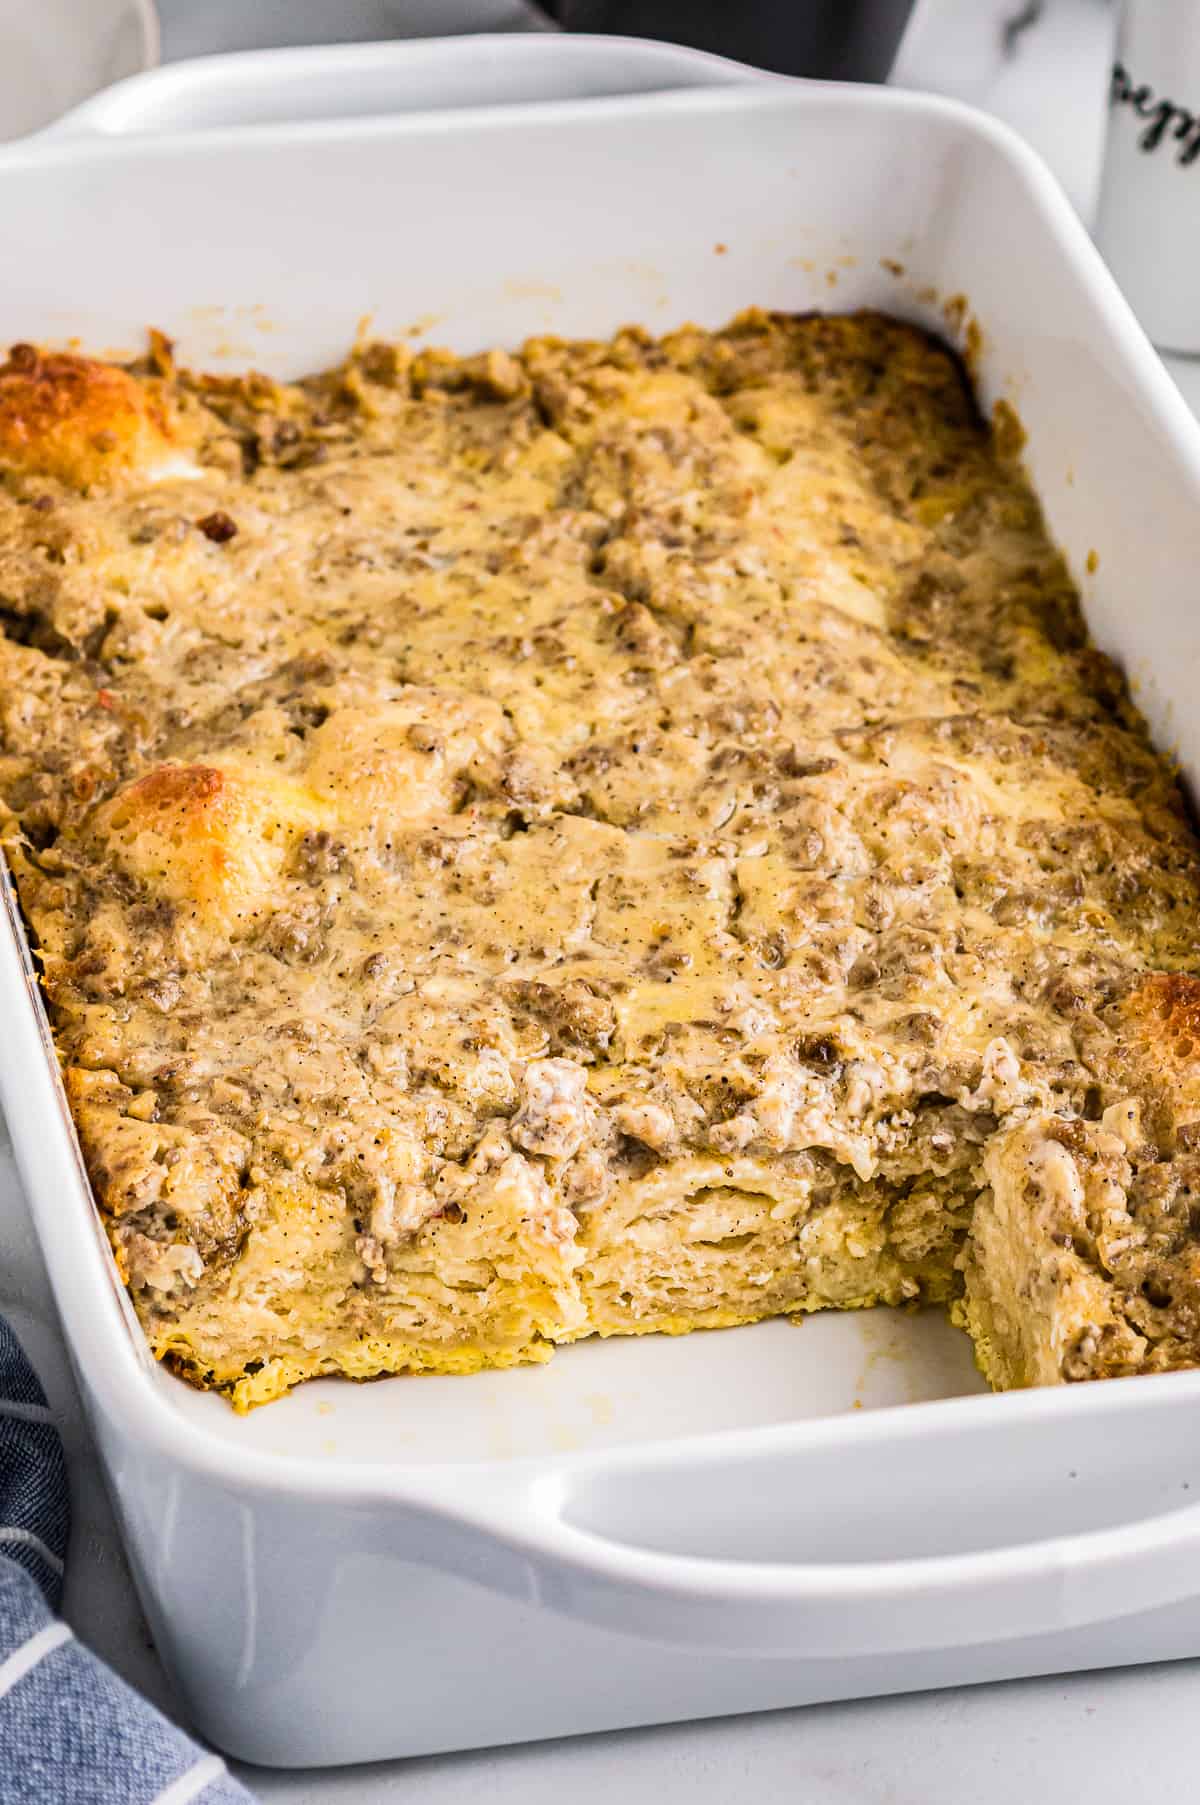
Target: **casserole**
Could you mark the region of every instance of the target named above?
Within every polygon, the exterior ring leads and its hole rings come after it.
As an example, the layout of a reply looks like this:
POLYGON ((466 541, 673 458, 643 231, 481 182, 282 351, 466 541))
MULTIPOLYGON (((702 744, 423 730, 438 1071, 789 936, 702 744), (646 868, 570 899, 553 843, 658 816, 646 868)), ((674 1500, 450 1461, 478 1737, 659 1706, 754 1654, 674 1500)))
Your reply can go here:
POLYGON ((181 371, 161 337, 138 367, 19 345, 0 369, 0 793, 3 827, 93 1191, 150 1346, 174 1370, 248 1408, 311 1376, 458 1372, 536 1362, 588 1335, 675 1333, 836 1308, 946 1302, 1000 1388, 1200 1365, 1195 1194, 1200 857, 1174 777, 1085 631, 1072 583, 1019 466, 1008 420, 987 431, 955 356, 918 328, 875 313, 778 315, 749 309, 722 331, 625 329, 610 341, 542 338, 465 357, 378 340, 302 383, 181 371))
MULTIPOLYGON (((346 1390, 319 1383, 243 1421, 152 1367, 132 1323, 91 1208, 11 902, 0 959, 8 1022, 0 1062, 3 1096, 54 1288, 157 1645, 201 1731, 246 1759, 294 1764, 357 1760, 945 1683, 1196 1653, 1200 1645, 1200 1456, 1185 1433, 1200 1375, 981 1399, 960 1342, 919 1317, 880 1327, 844 1319, 793 1329, 784 1323, 689 1343, 584 1346, 559 1368, 346 1390)), ((1198 431, 1048 176, 1010 135, 950 103, 894 93, 767 84, 435 114, 93 139, 65 132, 7 153, 0 168, 0 205, 19 256, 0 308, 8 338, 58 329, 97 350, 135 352, 148 321, 176 337, 190 362, 261 362, 285 375, 338 358, 367 308, 381 337, 416 325, 463 351, 536 332, 609 333, 627 318, 715 324, 749 301, 781 307, 878 305, 936 325, 945 299, 966 293, 979 317, 978 367, 985 400, 1010 399, 1028 428, 1030 472, 1081 587, 1093 635, 1126 666, 1155 734, 1191 775, 1200 765, 1200 725, 1189 707, 1200 644, 1191 598, 1200 472, 1198 431), (543 204, 514 213, 509 197, 536 192, 543 204), (219 221, 219 255, 195 226, 219 221)), ((371 53, 376 70, 423 58, 423 80, 479 48, 461 44, 371 53)), ((509 39, 486 56, 520 58, 509 39)))

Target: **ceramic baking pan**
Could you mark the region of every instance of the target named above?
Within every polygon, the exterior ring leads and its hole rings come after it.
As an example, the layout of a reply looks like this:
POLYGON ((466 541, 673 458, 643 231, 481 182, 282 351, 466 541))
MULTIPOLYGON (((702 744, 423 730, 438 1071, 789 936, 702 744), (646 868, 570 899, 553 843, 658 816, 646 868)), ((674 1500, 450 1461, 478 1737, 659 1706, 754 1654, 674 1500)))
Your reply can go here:
MULTIPOLYGON (((245 1420, 152 1365, 119 1288, 79 1161, 12 899, 0 933, 0 1086, 59 1307, 157 1645, 201 1731, 244 1757, 277 1763, 342 1762, 959 1681, 1200 1652, 1200 1373, 997 1397, 982 1394, 965 1341, 939 1319, 880 1312, 697 1336, 579 1345, 544 1367, 472 1378, 313 1383, 245 1420)), ((1006 397, 1026 424, 1031 472, 1081 586, 1094 636, 1125 665, 1155 732, 1193 781, 1200 770, 1200 434, 1044 167, 1003 129, 951 103, 892 91, 763 81, 727 65, 654 46, 534 37, 237 57, 136 78, 47 135, 0 156, 0 334, 134 352, 150 323, 175 336, 185 360, 298 373, 341 357, 360 323, 468 351, 542 330, 606 335, 624 322, 720 324, 740 307, 886 307, 971 339, 984 405, 1006 397)))

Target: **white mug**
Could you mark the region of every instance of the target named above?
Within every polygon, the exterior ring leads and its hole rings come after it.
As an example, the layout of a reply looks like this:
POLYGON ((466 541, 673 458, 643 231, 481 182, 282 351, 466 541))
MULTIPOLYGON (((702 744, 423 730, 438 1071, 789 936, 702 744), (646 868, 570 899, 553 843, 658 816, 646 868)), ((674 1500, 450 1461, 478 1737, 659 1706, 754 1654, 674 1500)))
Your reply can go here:
POLYGON ((1200 0, 1126 0, 1118 29, 1108 104, 1108 126, 1095 238, 1100 249, 1151 339, 1162 351, 1200 353, 1200 0))

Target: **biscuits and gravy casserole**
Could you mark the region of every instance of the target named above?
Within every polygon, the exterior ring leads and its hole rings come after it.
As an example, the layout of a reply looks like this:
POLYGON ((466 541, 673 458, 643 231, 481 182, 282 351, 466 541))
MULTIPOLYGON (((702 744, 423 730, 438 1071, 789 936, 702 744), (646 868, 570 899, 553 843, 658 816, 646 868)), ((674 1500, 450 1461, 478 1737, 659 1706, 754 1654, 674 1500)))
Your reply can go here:
POLYGON ((367 342, 340 368, 298 384, 186 373, 162 337, 130 368, 18 345, 0 373, 0 832, 32 935, 79 1136, 116 1258, 154 1353, 246 1409, 317 1373, 458 1372, 531 1360, 586 1334, 672 1332, 880 1302, 948 1304, 997 1387, 1166 1370, 1200 1361, 1200 867, 1178 789, 1110 663, 1089 643, 1073 586, 1019 467, 1013 433, 984 426, 954 356, 918 330, 878 315, 786 317, 750 312, 719 333, 690 328, 463 357, 367 342))

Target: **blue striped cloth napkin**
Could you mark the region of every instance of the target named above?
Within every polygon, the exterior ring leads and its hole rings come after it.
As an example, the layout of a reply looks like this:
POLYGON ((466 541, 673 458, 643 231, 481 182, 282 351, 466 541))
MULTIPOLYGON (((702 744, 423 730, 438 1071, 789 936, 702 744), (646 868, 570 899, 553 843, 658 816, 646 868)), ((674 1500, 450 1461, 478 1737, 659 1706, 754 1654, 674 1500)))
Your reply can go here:
POLYGON ((76 1641, 67 1625, 54 1614, 60 1597, 69 1528, 67 1476, 61 1443, 41 1387, 8 1324, 0 1317, 0 1805, 250 1805, 251 1796, 227 1774, 223 1761, 189 1739, 76 1641))

